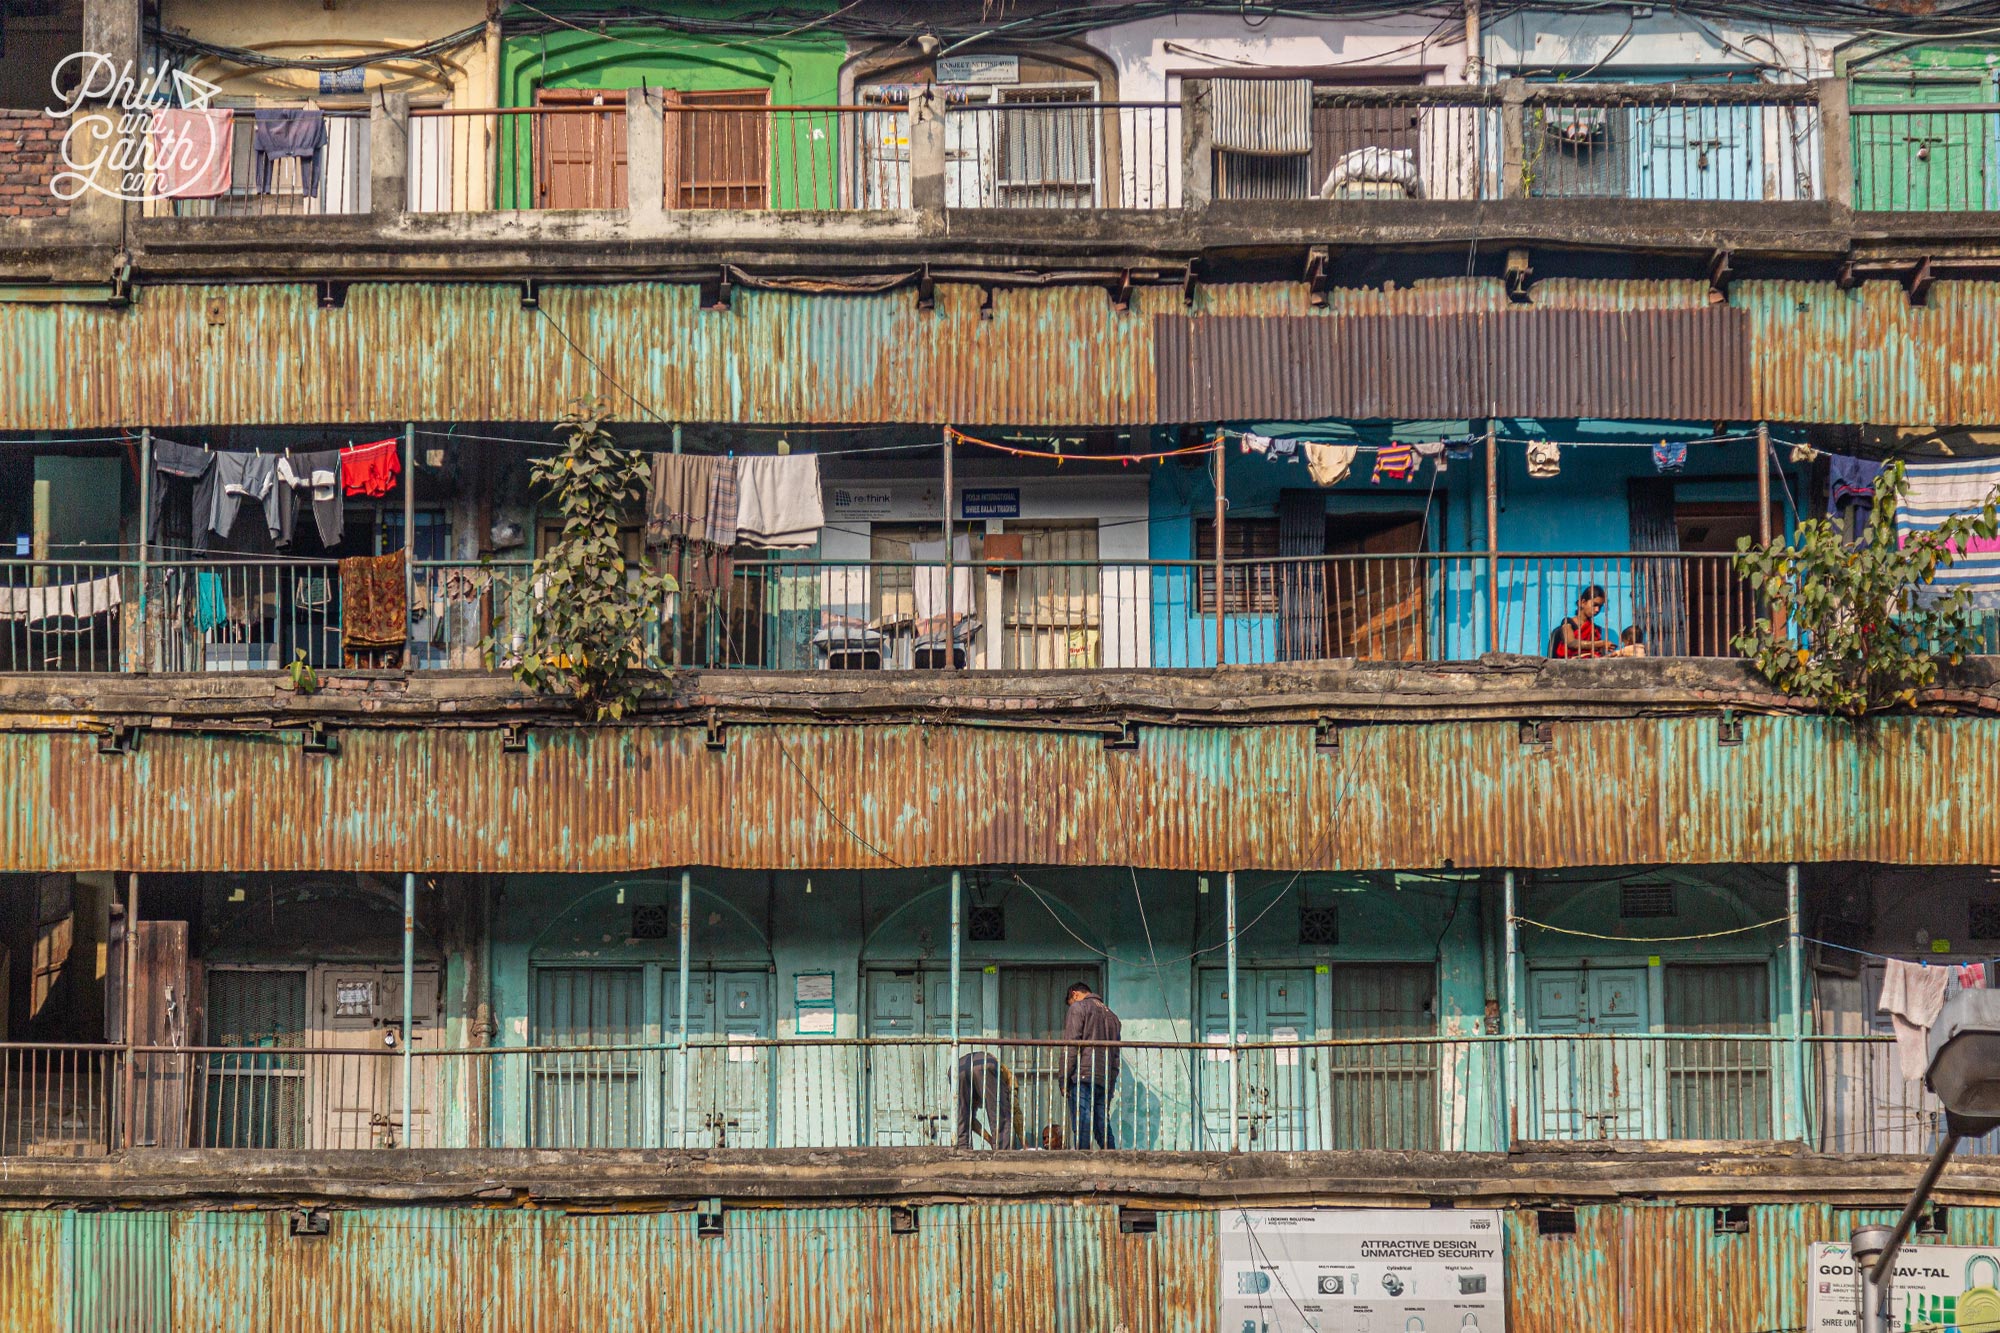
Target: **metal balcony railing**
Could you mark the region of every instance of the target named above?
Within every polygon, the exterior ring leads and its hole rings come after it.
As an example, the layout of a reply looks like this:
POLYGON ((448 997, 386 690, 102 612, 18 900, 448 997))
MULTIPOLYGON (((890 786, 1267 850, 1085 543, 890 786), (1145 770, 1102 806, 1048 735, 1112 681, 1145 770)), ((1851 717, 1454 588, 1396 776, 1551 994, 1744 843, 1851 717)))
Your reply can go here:
MULTIPOLYGON (((1598 620, 1608 652, 1632 629, 1649 656, 1725 657, 1759 612, 1730 555, 1698 553, 1452 553, 1146 561, 979 559, 946 565, 912 561, 745 560, 699 567, 665 563, 680 585, 637 648, 666 666, 726 670, 1021 670, 1160 669, 1333 660, 1462 662, 1490 652, 1543 655, 1585 588, 1602 589, 1607 605, 1598 620)), ((344 666, 343 613, 338 562, 233 558, 160 562, 0 561, 0 671, 173 671, 280 670, 301 657, 317 671, 344 666)), ((413 570, 406 664, 417 669, 505 670, 525 649, 543 602, 529 562, 417 561, 413 570)))
MULTIPOLYGON (((1101 1099, 1103 1142, 1141 1151, 1504 1151, 1521 1143, 1622 1141, 1800 1142, 1826 1152, 1926 1154, 1943 1130, 1935 1097, 1897 1073, 1892 1039, 1755 1033, 1641 1033, 1447 1037, 1393 1035, 1331 1040, 1084 1043, 944 1037, 798 1038, 705 1035, 648 1043, 411 1050, 408 1113, 403 1102, 404 1052, 376 1044, 309 1048, 296 1036, 238 1048, 0 1045, 0 1156, 95 1155, 126 1146, 306 1151, 380 1148, 802 1148, 952 1146, 1004 1150, 1082 1146, 1101 1099), (1097 1100, 1079 1082, 1106 1087, 1097 1100)), ((2000 1145, 1981 1139, 1968 1150, 1993 1153, 2000 1145)))
POLYGON ((1850 110, 1855 209, 1868 212, 1973 212, 2000 209, 2000 162, 1996 162, 1995 146, 2000 140, 2000 103, 1853 106, 1850 110))

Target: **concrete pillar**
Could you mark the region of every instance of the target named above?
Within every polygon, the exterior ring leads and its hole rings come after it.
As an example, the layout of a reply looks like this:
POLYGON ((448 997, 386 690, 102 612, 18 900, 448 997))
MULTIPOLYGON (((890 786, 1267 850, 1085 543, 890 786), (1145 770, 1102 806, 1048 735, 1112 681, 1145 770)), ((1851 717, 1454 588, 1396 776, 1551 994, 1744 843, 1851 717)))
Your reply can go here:
POLYGON ((1848 86, 1844 79, 1819 80, 1816 85, 1819 102, 1822 161, 1821 168, 1823 197, 1830 202, 1850 207, 1854 205, 1854 184, 1848 86))
POLYGON ((665 165, 665 102, 663 93, 657 89, 630 89, 626 93, 628 180, 626 208, 631 215, 656 215, 664 212, 665 165))
POLYGON ((1511 78, 1500 81, 1502 129, 1502 165, 1498 193, 1501 198, 1517 198, 1526 196, 1525 127, 1525 108, 1528 86, 1524 80, 1511 78))
POLYGON ((1184 80, 1182 84, 1182 181, 1181 204, 1184 209, 1197 209, 1207 206, 1213 198, 1213 131, 1208 79, 1184 80))
POLYGON ((933 88, 927 87, 911 98, 909 105, 911 150, 911 196, 908 205, 916 210, 942 212, 946 201, 946 160, 943 95, 933 88))
POLYGON ((371 108, 369 147, 370 151, 371 213, 376 216, 397 215, 407 211, 409 168, 409 101, 406 93, 381 94, 371 108))

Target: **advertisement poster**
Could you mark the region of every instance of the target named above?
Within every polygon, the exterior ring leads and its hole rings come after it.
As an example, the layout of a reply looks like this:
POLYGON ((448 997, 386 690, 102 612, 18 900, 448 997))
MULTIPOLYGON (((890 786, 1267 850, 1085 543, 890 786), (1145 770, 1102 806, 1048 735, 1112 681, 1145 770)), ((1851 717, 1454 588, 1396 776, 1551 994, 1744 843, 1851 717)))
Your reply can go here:
POLYGON ((1497 1210, 1240 1210, 1223 1212, 1220 1242, 1221 1331, 1231 1333, 1504 1333, 1505 1302, 1502 1227, 1497 1210))
MULTIPOLYGON (((1913 1330, 1961 1330, 1977 1333, 2000 1326, 2000 1248, 1907 1245, 1898 1253, 1891 1291, 1890 1329, 1895 1333, 1913 1330)), ((1806 1326, 1809 1333, 1850 1333, 1859 1323, 1859 1281, 1846 1243, 1820 1242, 1809 1246, 1808 1316, 1806 1326)))

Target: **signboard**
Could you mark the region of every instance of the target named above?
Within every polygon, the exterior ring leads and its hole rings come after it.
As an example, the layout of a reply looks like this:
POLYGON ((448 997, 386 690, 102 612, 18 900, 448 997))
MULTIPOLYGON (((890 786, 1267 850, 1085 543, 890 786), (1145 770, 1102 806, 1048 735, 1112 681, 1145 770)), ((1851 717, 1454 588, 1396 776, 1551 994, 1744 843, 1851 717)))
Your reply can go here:
POLYGON ((358 67, 349 69, 319 71, 318 89, 321 94, 359 93, 365 90, 365 68, 358 67))
POLYGON ((961 496, 961 517, 965 519, 1003 519, 1020 517, 1020 490, 1016 488, 965 488, 961 496))
POLYGON ((1502 1333, 1506 1324, 1501 1214, 1491 1210, 1236 1210, 1223 1213, 1220 1243, 1221 1333, 1268 1333, 1312 1327, 1331 1333, 1368 1328, 1384 1333, 1502 1333))
POLYGON ((1020 80, 1019 55, 951 55, 937 59, 935 74, 937 83, 946 85, 1017 84, 1020 80))
MULTIPOLYGON (((2000 1324, 2000 1247, 1905 1246, 1898 1254, 1892 1284, 1889 1329, 1894 1333, 1915 1329, 1984 1330, 2000 1324)), ((1820 1242, 1809 1245, 1807 1333, 1851 1333, 1859 1324, 1859 1280, 1846 1243, 1820 1242)))
POLYGON ((827 489, 827 507, 830 516, 857 521, 878 521, 893 517, 894 491, 886 486, 868 486, 840 485, 827 489))

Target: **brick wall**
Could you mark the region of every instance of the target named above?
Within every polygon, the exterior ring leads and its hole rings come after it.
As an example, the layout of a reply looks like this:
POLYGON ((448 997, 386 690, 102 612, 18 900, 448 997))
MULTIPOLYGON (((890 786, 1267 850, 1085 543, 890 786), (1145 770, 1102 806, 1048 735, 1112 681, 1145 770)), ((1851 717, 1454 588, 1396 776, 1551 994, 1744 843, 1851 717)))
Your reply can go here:
POLYGON ((16 217, 60 217, 69 214, 70 204, 57 200, 50 191, 50 182, 58 167, 63 124, 37 111, 0 109, 0 219, 16 217))

